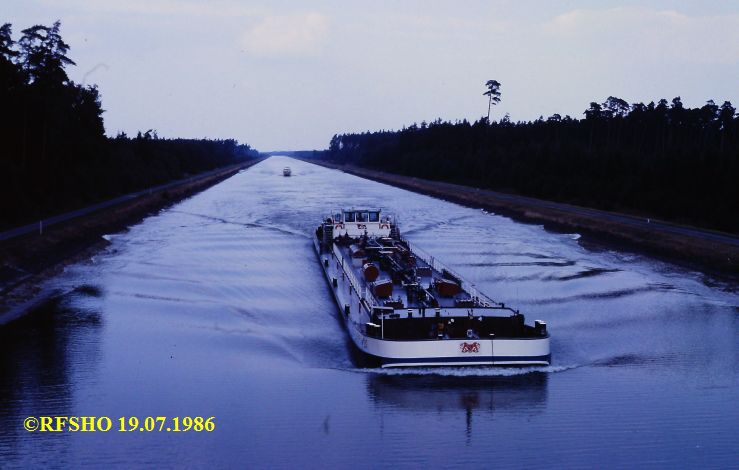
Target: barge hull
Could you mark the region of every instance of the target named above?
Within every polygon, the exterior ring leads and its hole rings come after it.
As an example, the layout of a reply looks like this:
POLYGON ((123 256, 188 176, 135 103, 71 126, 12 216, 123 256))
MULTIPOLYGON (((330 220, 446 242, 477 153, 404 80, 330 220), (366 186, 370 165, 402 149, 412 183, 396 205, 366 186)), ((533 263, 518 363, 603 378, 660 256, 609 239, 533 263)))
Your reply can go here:
POLYGON ((318 241, 314 238, 314 247, 330 289, 353 342, 361 352, 379 361, 383 368, 398 367, 459 366, 546 366, 550 364, 550 351, 549 336, 530 338, 460 339, 436 339, 407 341, 376 338, 366 335, 363 331, 364 325, 370 321, 370 307, 363 298, 365 286, 360 285, 343 266, 345 259, 339 259, 335 251, 322 253, 318 241))

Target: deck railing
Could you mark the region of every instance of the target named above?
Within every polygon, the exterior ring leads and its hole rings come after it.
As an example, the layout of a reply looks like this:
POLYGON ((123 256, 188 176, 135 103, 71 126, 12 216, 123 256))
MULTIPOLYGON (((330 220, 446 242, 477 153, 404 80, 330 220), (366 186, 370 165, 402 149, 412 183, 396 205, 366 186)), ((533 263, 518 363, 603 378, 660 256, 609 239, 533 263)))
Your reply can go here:
POLYGON ((368 311, 371 312, 372 307, 380 305, 367 287, 361 287, 353 271, 350 266, 346 266, 345 264, 344 258, 336 244, 333 244, 333 255, 339 263, 342 270, 347 277, 350 284, 360 298, 366 302, 368 311))

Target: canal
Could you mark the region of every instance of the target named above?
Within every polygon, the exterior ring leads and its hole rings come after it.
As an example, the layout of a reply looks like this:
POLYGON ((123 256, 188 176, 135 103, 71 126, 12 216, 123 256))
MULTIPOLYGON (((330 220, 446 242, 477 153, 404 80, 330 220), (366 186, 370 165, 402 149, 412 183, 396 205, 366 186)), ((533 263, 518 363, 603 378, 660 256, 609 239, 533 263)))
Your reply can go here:
POLYGON ((272 157, 215 186, 142 221, 125 232, 109 235, 110 245, 89 261, 71 266, 49 284, 68 293, 0 331, 0 467, 60 466, 237 467, 466 467, 732 467, 739 462, 739 298, 734 285, 700 273, 594 241, 431 198, 286 157, 272 157), (320 220, 335 208, 380 207, 398 217, 403 235, 474 282, 479 290, 522 311, 528 320, 545 319, 552 337, 552 366, 526 369, 445 369, 377 370, 358 366, 309 239, 320 220), (213 432, 118 431, 119 417, 215 417, 213 432), (109 432, 27 432, 22 425, 28 416, 108 416, 114 424, 109 432), (292 167, 292 177, 282 177, 284 166, 292 167))

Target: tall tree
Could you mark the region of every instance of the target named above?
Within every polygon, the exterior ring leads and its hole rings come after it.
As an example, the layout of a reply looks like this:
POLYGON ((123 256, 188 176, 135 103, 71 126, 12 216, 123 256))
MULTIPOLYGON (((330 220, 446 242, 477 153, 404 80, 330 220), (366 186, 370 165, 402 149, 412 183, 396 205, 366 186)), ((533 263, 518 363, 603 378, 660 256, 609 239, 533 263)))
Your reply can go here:
POLYGON ((12 25, 7 23, 0 26, 0 96, 9 94, 10 90, 19 85, 20 79, 20 73, 15 61, 18 53, 15 49, 15 44, 12 38, 12 25))
POLYGON ((51 27, 36 25, 22 31, 23 35, 19 42, 21 49, 21 61, 28 78, 29 82, 41 82, 45 85, 50 85, 54 86, 64 84, 69 80, 64 68, 68 65, 76 65, 66 54, 70 48, 63 40, 60 34, 60 22, 56 21, 51 27))
POLYGON ((731 130, 734 117, 736 113, 736 110, 729 101, 725 101, 722 105, 719 111, 718 119, 721 127, 721 142, 720 144, 722 152, 724 150, 726 137, 727 133, 731 130))
POLYGON ((627 115, 629 111, 630 107, 628 103, 624 100, 613 96, 609 96, 603 104, 603 108, 606 112, 609 117, 623 117, 627 115))
POLYGON ((501 94, 500 89, 501 85, 498 81, 494 80, 488 80, 485 85, 488 90, 482 94, 489 97, 489 104, 487 117, 488 123, 492 105, 500 102, 500 98, 501 94))
POLYGON ((0 60, 4 60, 11 61, 18 53, 13 49, 14 43, 12 36, 12 25, 9 23, 4 23, 0 28, 0 60))
MULTIPOLYGON (((47 164, 47 149, 55 138, 61 136, 65 115, 60 111, 66 107, 65 100, 61 91, 65 86, 70 85, 68 76, 65 70, 66 65, 76 65, 67 55, 69 47, 63 40, 60 33, 61 21, 56 21, 51 27, 40 25, 35 25, 22 31, 22 36, 18 43, 20 47, 20 59, 27 82, 34 88, 40 90, 36 96, 39 101, 36 111, 37 116, 30 116, 31 119, 41 120, 40 137, 33 137, 40 141, 40 150, 38 154, 41 164, 47 164)), ((23 133, 24 147, 28 147, 26 126, 29 118, 29 108, 25 105, 23 114, 24 129, 23 133)), ((56 159, 61 155, 54 153, 56 159)))

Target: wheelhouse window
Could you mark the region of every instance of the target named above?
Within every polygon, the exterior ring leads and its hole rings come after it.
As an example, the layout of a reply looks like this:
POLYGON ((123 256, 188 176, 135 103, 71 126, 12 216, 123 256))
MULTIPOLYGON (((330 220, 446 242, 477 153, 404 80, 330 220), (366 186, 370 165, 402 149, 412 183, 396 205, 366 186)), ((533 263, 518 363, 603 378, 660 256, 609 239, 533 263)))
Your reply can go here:
POLYGON ((369 222, 379 222, 379 212, 369 212, 369 222))
POLYGON ((357 212, 357 222, 367 222, 368 215, 364 212, 357 212))
POLYGON ((345 212, 344 214, 345 218, 345 222, 355 222, 355 213, 353 212, 345 212))
POLYGON ((342 222, 342 214, 340 213, 335 213, 333 217, 334 222, 342 222))

